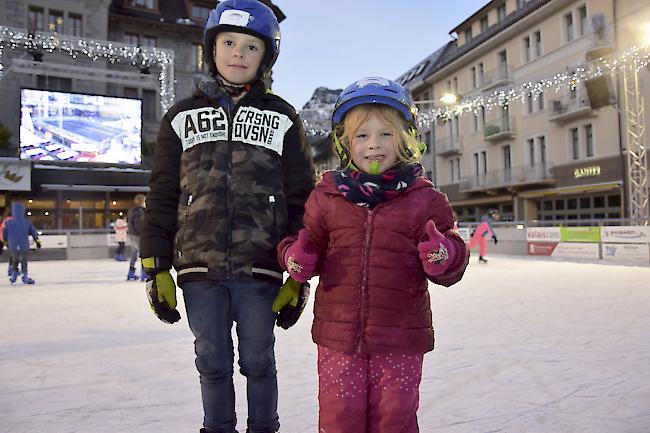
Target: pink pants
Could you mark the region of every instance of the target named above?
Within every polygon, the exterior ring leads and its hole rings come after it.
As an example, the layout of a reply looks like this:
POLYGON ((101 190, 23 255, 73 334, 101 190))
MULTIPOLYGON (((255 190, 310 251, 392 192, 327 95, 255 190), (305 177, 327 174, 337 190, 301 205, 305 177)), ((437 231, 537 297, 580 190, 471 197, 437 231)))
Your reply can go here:
POLYGON ((346 354, 318 346, 319 397, 319 433, 419 433, 416 414, 419 404, 419 386, 422 374, 423 355, 382 354, 370 355, 346 354))
POLYGON ((487 242, 484 236, 477 231, 471 239, 468 245, 468 249, 471 249, 475 247, 478 242, 479 245, 479 255, 481 256, 485 256, 486 254, 487 246, 487 242))

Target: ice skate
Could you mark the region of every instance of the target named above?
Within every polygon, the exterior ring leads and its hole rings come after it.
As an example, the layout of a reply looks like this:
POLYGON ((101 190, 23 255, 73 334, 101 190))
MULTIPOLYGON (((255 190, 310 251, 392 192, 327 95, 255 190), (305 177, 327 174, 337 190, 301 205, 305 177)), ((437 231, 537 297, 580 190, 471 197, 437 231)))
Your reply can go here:
POLYGON ((23 284, 35 284, 35 280, 29 277, 28 276, 27 272, 23 272, 22 275, 22 280, 23 284))
POLYGON ((479 263, 486 263, 489 261, 482 256, 479 256, 478 261, 479 259, 479 263))
POLYGON ((15 270, 11 270, 10 277, 9 275, 9 280, 12 284, 15 283, 18 277, 18 271, 17 269, 15 270))
POLYGON ((145 270, 141 270, 140 281, 145 281, 147 278, 147 274, 143 271, 145 270))
POLYGON ((127 276, 127 281, 132 281, 130 280, 136 281, 140 278, 139 277, 135 272, 135 270, 134 268, 130 268, 128 273, 127 276))

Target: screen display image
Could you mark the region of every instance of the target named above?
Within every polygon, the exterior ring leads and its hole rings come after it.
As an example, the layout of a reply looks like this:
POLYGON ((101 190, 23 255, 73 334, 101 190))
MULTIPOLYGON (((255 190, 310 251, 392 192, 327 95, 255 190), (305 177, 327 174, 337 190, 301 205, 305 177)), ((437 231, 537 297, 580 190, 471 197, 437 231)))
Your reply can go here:
POLYGON ((20 158, 25 159, 48 161, 91 162, 115 164, 141 164, 141 117, 142 105, 141 100, 124 98, 29 89, 21 89, 20 158))

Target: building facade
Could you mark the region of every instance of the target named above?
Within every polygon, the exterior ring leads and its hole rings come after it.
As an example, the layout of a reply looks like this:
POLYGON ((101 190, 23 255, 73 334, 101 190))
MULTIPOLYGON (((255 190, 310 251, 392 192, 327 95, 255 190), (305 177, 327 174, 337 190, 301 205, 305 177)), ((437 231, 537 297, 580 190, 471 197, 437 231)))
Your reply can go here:
MULTIPOLYGON (((1 151, 0 165, 5 173, 19 172, 23 181, 13 187, 2 184, 4 190, 0 191, 0 210, 7 211, 12 200, 23 200, 35 225, 44 230, 104 229, 131 206, 134 194, 148 190, 150 156, 163 112, 160 102, 161 84, 158 78, 160 69, 154 65, 150 68, 125 62, 115 63, 100 59, 96 61, 86 56, 73 57, 57 50, 41 52, 39 58, 24 49, 10 49, 6 43, 0 58, 4 67, 0 85, 0 122, 12 132, 11 145, 1 151), (142 120, 143 164, 136 166, 112 166, 83 163, 21 162, 17 160, 20 118, 20 88, 26 88, 136 98, 142 99, 142 120), (103 71, 107 79, 92 77, 97 70, 103 71)), ((156 47, 172 50, 174 54, 174 92, 177 99, 189 96, 196 82, 206 76, 203 70, 201 44, 205 22, 215 2, 208 0, 0 0, 0 26, 49 35, 54 34, 102 43, 113 41, 135 47, 156 47)))
MULTIPOLYGON (((499 209, 505 219, 521 221, 539 220, 554 221, 618 219, 626 216, 626 163, 624 150, 626 146, 625 119, 621 100, 620 77, 608 74, 573 83, 565 80, 559 86, 551 85, 555 76, 570 76, 579 71, 596 55, 606 53, 612 55, 634 44, 644 43, 632 30, 645 22, 639 17, 648 16, 650 5, 643 1, 587 0, 493 0, 449 32, 456 38, 399 78, 410 90, 424 112, 433 104, 441 108, 440 96, 449 93, 457 95, 464 101, 478 101, 500 92, 506 95, 519 92, 505 104, 475 104, 472 109, 422 128, 422 138, 430 149, 423 160, 426 168, 440 189, 447 194, 461 221, 476 221, 490 208, 499 209), (535 91, 521 93, 520 89, 527 84, 535 91)), ((639 74, 650 80, 647 68, 639 74)))

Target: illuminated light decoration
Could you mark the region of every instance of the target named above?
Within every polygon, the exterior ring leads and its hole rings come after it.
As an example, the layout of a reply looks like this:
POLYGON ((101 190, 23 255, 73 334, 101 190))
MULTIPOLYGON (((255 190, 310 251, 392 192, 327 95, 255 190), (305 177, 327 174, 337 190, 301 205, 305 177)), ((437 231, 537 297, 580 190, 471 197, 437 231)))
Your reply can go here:
POLYGON ((544 92, 552 89, 557 93, 563 88, 574 90, 579 83, 605 75, 612 74, 626 70, 640 70, 647 67, 650 62, 650 46, 632 47, 623 51, 605 57, 601 57, 589 63, 585 63, 576 68, 574 72, 559 73, 550 78, 534 81, 525 82, 515 87, 504 90, 496 90, 489 94, 462 100, 457 105, 421 110, 418 114, 418 127, 428 127, 435 122, 443 122, 468 113, 479 114, 481 110, 489 111, 498 107, 506 109, 515 102, 525 103, 529 96, 536 100, 544 92))
POLYGON ((5 71, 2 56, 6 48, 13 50, 23 49, 31 53, 46 52, 51 53, 55 51, 68 53, 72 58, 86 57, 94 61, 107 60, 113 64, 117 63, 130 64, 145 72, 150 68, 156 66, 161 69, 158 78, 160 86, 160 103, 163 114, 173 105, 174 97, 174 55, 172 50, 153 47, 142 47, 129 45, 113 41, 107 41, 87 39, 54 33, 38 32, 28 32, 24 30, 0 26, 0 79, 1 81, 5 71))

